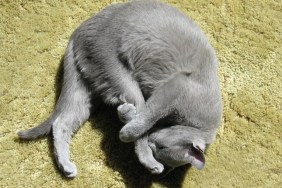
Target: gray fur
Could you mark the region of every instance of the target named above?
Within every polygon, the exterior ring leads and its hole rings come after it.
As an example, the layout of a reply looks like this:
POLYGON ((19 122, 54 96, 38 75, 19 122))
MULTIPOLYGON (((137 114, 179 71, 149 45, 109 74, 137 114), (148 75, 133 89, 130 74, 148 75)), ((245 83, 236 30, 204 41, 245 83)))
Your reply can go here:
POLYGON ((99 95, 106 104, 117 106, 120 119, 126 124, 121 130, 119 136, 122 142, 135 142, 135 150, 140 162, 152 173, 158 174, 163 171, 164 165, 173 168, 185 164, 190 163, 199 169, 203 168, 205 163, 204 154, 205 146, 214 140, 220 121, 222 109, 221 98, 217 73, 217 62, 215 53, 201 29, 189 18, 174 8, 164 4, 150 1, 133 1, 135 2, 112 5, 84 22, 72 35, 69 42, 64 61, 64 81, 62 91, 54 112, 46 122, 37 127, 30 130, 19 132, 19 136, 24 139, 32 139, 48 133, 53 129, 55 151, 58 165, 68 178, 76 176, 76 166, 70 161, 69 150, 69 144, 72 133, 89 118, 91 104, 95 107, 95 102, 90 104, 90 98, 99 95), (157 129, 153 127, 161 120, 167 120, 168 125, 157 129))
MULTIPOLYGON (((145 134, 135 142, 135 152, 141 164, 145 167, 153 174, 158 174, 162 173, 164 169, 164 165, 159 162, 154 158, 152 150, 149 146, 148 138, 148 134, 145 134)), ((118 115, 121 121, 125 123, 127 123, 136 117, 136 109, 134 105, 127 103, 123 103, 125 104, 120 105, 117 110, 118 111, 118 115)))

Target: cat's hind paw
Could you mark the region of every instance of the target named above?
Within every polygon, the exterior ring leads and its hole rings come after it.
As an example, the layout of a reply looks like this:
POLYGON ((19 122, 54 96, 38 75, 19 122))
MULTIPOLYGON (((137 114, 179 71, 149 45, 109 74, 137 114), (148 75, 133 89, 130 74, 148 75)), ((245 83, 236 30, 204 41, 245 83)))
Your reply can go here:
POLYGON ((130 121, 135 118, 136 114, 136 108, 133 104, 127 103, 125 103, 117 107, 118 115, 119 119, 124 123, 128 123, 130 121))
POLYGON ((66 162, 62 164, 59 164, 59 168, 61 169, 65 176, 69 178, 73 178, 77 176, 77 169, 75 164, 69 161, 70 162, 66 162))

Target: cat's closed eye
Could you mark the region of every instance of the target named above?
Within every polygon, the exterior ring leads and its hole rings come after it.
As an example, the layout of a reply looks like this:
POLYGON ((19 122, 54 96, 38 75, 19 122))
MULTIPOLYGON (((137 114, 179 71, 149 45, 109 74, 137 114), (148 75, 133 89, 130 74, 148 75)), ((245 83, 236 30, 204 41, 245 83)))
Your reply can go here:
POLYGON ((159 150, 164 149, 168 148, 167 147, 160 145, 156 145, 156 146, 159 150))

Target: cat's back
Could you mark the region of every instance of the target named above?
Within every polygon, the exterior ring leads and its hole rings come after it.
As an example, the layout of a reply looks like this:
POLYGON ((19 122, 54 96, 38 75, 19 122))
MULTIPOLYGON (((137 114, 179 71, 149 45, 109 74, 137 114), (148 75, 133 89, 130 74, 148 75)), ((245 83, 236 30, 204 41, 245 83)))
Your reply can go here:
MULTIPOLYGON (((180 42, 193 39, 200 35, 200 38, 205 39, 204 35, 199 27, 188 17, 173 7, 164 3, 153 1, 134 1, 132 2, 110 5, 94 16, 93 16, 80 25, 74 33, 72 38, 76 41, 78 45, 83 43, 87 45, 90 44, 94 46, 98 46, 110 48, 123 48, 126 46, 132 48, 137 45, 136 42, 149 42, 150 46, 169 44, 177 48, 181 48, 184 45, 180 42)), ((125 52, 130 50, 124 49, 125 52)))
POLYGON ((202 73, 211 71, 199 71, 202 66, 216 71, 217 68, 213 49, 209 44, 207 39, 199 26, 188 17, 173 7, 163 3, 152 1, 135 1, 127 3, 116 4, 109 6, 93 17, 84 22, 76 31, 74 35, 76 40, 74 42, 78 50, 86 52, 80 56, 93 59, 92 63, 102 64, 110 62, 120 62, 127 65, 134 73, 136 78, 141 82, 145 79, 147 80, 143 84, 156 83, 165 79, 175 72, 184 70, 189 72, 198 71, 194 74, 198 78, 202 77, 202 73))
POLYGON ((129 3, 122 7, 122 12, 117 14, 116 18, 113 20, 113 24, 119 23, 120 29, 117 33, 120 42, 118 47, 120 52, 131 62, 133 67, 138 68, 144 64, 149 58, 153 62, 160 61, 158 62, 169 63, 174 62, 173 66, 179 66, 175 69, 187 69, 187 71, 192 71, 198 69, 198 66, 204 66, 200 63, 205 63, 207 59, 210 59, 212 64, 216 64, 214 51, 207 38, 199 26, 190 18, 175 8, 169 5, 163 3, 151 1, 138 1, 129 3), (199 58, 204 55, 206 56, 206 60, 200 60, 199 58), (198 61, 194 61, 197 57, 198 61))
POLYGON ((201 41, 204 43, 208 42, 204 34, 198 25, 192 20, 187 16, 175 8, 171 6, 164 3, 152 1, 136 1, 127 3, 120 7, 120 12, 116 12, 116 17, 112 20, 111 25, 117 25, 119 31, 117 34, 120 36, 116 37, 121 39, 121 45, 137 46, 136 42, 140 42, 139 46, 143 42, 148 44, 153 47, 159 45, 158 47, 166 47, 168 51, 169 49, 174 50, 179 52, 183 51, 183 47, 187 45, 191 46, 195 43, 201 41))
POLYGON ((210 84, 210 80, 216 80, 217 68, 217 62, 214 50, 209 43, 207 38, 203 32, 197 24, 187 16, 172 6, 163 3, 148 1, 141 1, 127 4, 124 8, 122 13, 117 17, 117 21, 123 20, 123 24, 120 24, 123 28, 120 34, 120 41, 119 51, 125 58, 130 66, 134 68, 136 78, 141 82, 140 85, 152 85, 164 81, 173 74, 179 71, 183 71, 192 72, 191 76, 196 80, 210 84))

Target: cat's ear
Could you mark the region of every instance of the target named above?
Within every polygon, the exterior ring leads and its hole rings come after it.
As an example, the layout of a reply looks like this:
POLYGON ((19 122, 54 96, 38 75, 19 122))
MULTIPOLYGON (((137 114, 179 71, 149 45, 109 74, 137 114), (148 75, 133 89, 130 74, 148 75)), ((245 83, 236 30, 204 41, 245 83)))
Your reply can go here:
POLYGON ((205 165, 205 164, 204 147, 199 146, 201 145, 193 144, 190 149, 190 153, 189 151, 190 156, 194 157, 193 158, 191 162, 191 165, 196 167, 199 170, 203 169, 205 165))

